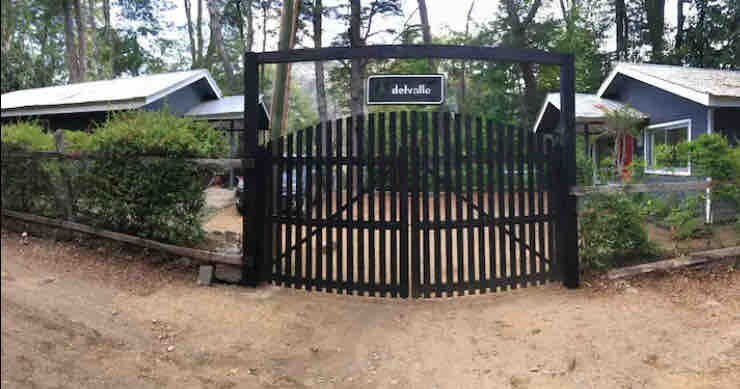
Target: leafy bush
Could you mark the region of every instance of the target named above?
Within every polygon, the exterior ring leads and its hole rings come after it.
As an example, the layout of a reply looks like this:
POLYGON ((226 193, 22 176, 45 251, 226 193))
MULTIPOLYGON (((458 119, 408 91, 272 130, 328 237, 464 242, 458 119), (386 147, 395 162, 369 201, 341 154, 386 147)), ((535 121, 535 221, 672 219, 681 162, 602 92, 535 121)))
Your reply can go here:
POLYGON ((688 153, 695 174, 712 178, 712 197, 730 202, 735 206, 740 206, 740 148, 732 148, 728 143, 725 137, 717 133, 703 134, 692 141, 686 142, 680 146, 688 153))
POLYGON ((141 155, 152 155, 172 157, 193 157, 226 156, 228 151, 228 144, 220 132, 214 130, 205 122, 174 116, 165 112, 145 112, 134 111, 114 114, 101 126, 95 129, 90 142, 90 152, 112 156, 141 155))
POLYGON ((183 157, 206 157, 223 155, 222 150, 226 150, 225 139, 207 124, 173 116, 162 112, 131 112, 113 116, 92 134, 89 143, 89 152, 98 155, 105 155, 106 159, 89 162, 84 171, 84 184, 81 195, 86 216, 99 225, 119 231, 173 243, 197 242, 204 237, 200 216, 205 205, 204 192, 204 177, 208 177, 212 172, 187 161, 183 157), (168 157, 161 159, 132 158, 133 155, 154 155, 168 157))
POLYGON ((703 223, 700 217, 699 207, 700 201, 700 196, 694 195, 685 198, 670 209, 665 218, 665 220, 671 231, 672 240, 675 242, 695 237, 702 228, 703 223))
POLYGON ((2 124, 1 135, 2 143, 7 146, 14 147, 21 150, 32 151, 49 151, 54 149, 53 135, 45 132, 36 122, 19 122, 11 124, 2 124))
POLYGON ((66 152, 81 152, 88 151, 91 146, 91 134, 81 131, 63 130, 64 144, 66 152))
MULTIPOLYGON (((56 203, 72 203, 74 215, 100 227, 166 242, 181 244, 196 242, 204 237, 200 216, 205 205, 204 186, 212 172, 187 161, 186 157, 216 157, 226 155, 227 147, 225 138, 206 124, 160 112, 127 112, 113 115, 92 133, 64 131, 66 151, 105 157, 88 160, 46 160, 41 164, 29 159, 23 160, 23 164, 6 164, 3 157, 3 207, 56 216, 48 210, 56 203), (50 199, 44 194, 50 186, 57 186, 50 199), (19 185, 5 185, 6 177, 19 181, 19 185), (138 158, 137 155, 158 156, 155 158, 138 158), (32 169, 28 164, 38 164, 32 169)), ((22 150, 42 150, 53 149, 53 135, 44 133, 39 126, 26 123, 7 128, 3 126, 3 150, 6 151, 6 139, 10 142, 7 146, 22 150)))
POLYGON ((654 252, 653 246, 650 244, 639 207, 630 197, 622 193, 615 194, 595 194, 587 198, 579 215, 579 220, 581 236, 581 255, 582 263, 585 267, 596 268, 603 268, 622 264, 625 261, 645 256, 652 256, 654 252))
POLYGON ((34 122, 19 122, 11 124, 4 124, 0 130, 2 141, 2 166, 1 170, 2 182, 2 204, 4 208, 26 211, 36 210, 43 213, 48 214, 54 209, 55 200, 52 189, 53 162, 34 159, 13 157, 8 154, 26 151, 46 151, 53 150, 53 137, 34 122))

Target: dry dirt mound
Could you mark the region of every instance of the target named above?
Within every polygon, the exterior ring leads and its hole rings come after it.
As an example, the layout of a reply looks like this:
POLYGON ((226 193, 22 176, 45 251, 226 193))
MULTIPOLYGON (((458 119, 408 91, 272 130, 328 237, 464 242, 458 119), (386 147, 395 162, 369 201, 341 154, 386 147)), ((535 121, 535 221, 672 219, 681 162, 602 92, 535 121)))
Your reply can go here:
POLYGON ((222 285, 209 288, 195 287, 195 270, 185 264, 157 260, 152 257, 31 237, 27 245, 14 233, 2 233, 2 387, 171 387, 175 388, 284 387, 553 388, 735 388, 740 379, 740 275, 728 266, 613 282, 595 278, 578 291, 565 290, 556 284, 502 293, 446 299, 406 300, 340 296, 269 287, 254 289, 222 285))

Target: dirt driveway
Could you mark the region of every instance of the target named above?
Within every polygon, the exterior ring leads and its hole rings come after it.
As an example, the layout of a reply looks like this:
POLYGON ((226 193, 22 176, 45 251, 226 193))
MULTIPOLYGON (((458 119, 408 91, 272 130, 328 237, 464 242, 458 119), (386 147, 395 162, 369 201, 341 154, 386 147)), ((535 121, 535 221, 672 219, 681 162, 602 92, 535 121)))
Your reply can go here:
POLYGON ((2 232, 2 388, 49 387, 209 388, 254 387, 295 388, 312 387, 371 388, 736 388, 740 377, 740 273, 721 266, 710 271, 692 271, 631 281, 631 285, 594 280, 577 291, 564 290, 557 284, 502 293, 448 299, 404 300, 340 296, 267 287, 256 290, 224 285, 207 288, 194 286, 195 269, 186 263, 164 262, 155 255, 132 254, 107 248, 87 247, 32 237, 26 245, 17 233, 2 232))

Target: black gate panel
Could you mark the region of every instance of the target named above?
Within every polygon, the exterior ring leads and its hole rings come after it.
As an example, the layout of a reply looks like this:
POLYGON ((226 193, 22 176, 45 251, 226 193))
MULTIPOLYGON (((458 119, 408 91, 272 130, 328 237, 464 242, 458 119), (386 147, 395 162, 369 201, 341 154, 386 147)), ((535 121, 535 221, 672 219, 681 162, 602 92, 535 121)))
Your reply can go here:
POLYGON ((412 203, 410 212, 413 296, 435 297, 487 292, 541 283, 556 277, 554 233, 555 224, 554 185, 557 174, 550 153, 546 153, 542 137, 521 129, 494 126, 492 121, 448 113, 411 112, 410 173, 412 203))
POLYGON ((406 175, 406 132, 405 115, 393 112, 335 121, 294 132, 281 139, 280 144, 271 144, 272 160, 270 175, 271 198, 268 213, 269 226, 272 230, 272 275, 275 283, 314 290, 407 297, 409 292, 408 281, 408 211, 406 175))
POLYGON ((558 173, 541 137, 524 130, 494 126, 492 121, 449 113, 411 112, 370 113, 366 116, 339 120, 293 132, 270 146, 268 221, 271 232, 271 272, 273 281, 279 284, 312 290, 391 296, 446 296, 487 292, 541 283, 558 276, 555 270, 555 185, 558 173))

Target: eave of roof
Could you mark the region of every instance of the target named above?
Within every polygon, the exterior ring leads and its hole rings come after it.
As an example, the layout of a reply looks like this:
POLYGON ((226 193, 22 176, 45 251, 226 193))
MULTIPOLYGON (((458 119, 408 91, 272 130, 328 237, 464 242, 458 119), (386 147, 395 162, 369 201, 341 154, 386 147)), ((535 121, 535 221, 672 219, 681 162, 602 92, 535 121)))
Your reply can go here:
POLYGON ((2 117, 39 116, 44 115, 78 113, 123 110, 134 109, 140 108, 202 79, 205 79, 215 96, 219 99, 223 97, 222 93, 215 81, 207 70, 201 70, 193 75, 147 96, 126 99, 103 101, 95 101, 79 103, 49 105, 21 106, 10 108, 3 108, 0 113, 2 117))
POLYGON ((616 77, 620 74, 634 79, 676 95, 698 103, 708 107, 740 107, 740 99, 729 96, 719 96, 693 89, 637 70, 630 66, 619 63, 613 69, 601 85, 596 95, 601 98, 610 88, 616 77))

